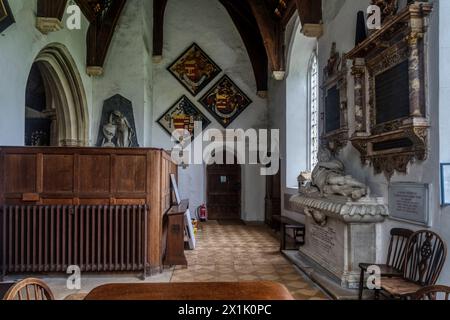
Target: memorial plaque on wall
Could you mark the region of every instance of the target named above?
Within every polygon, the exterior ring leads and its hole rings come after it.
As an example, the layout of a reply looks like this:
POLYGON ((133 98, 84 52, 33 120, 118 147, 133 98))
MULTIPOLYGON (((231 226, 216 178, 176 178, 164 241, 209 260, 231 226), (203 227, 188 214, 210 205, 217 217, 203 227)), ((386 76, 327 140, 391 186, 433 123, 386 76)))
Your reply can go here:
POLYGON ((97 147, 119 147, 132 148, 139 147, 133 109, 132 102, 119 94, 117 94, 104 101, 99 131, 97 141, 97 147))
POLYGON ((410 112, 409 81, 409 65, 407 60, 378 75, 375 78, 376 113, 376 120, 377 124, 391 121, 409 116, 410 112))
POLYGON ((335 86, 327 90, 327 94, 325 98, 325 125, 327 133, 340 129, 341 125, 340 116, 340 93, 338 88, 335 86))
POLYGON ((427 184, 413 183, 392 183, 389 188, 389 210, 391 218, 404 220, 419 224, 428 225, 429 223, 429 189, 427 184))

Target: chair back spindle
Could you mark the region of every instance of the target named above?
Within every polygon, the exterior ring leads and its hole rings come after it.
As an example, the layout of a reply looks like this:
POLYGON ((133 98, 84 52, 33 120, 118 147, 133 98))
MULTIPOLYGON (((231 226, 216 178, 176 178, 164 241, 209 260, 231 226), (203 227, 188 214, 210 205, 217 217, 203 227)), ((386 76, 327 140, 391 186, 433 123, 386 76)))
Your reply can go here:
POLYGON ((416 283, 422 286, 428 286, 433 285, 436 283, 441 272, 446 259, 447 249, 445 242, 434 232, 426 230, 415 232, 408 241, 407 252, 403 271, 404 273, 403 277, 408 280, 416 283))
POLYGON ((405 259, 408 240, 414 232, 412 230, 400 228, 393 228, 390 233, 391 235, 390 243, 388 248, 388 252, 386 264, 394 269, 402 271, 404 266, 405 259))
POLYGON ((54 296, 50 289, 42 280, 33 278, 29 278, 18 282, 9 289, 5 295, 3 299, 6 300, 54 300, 54 296))

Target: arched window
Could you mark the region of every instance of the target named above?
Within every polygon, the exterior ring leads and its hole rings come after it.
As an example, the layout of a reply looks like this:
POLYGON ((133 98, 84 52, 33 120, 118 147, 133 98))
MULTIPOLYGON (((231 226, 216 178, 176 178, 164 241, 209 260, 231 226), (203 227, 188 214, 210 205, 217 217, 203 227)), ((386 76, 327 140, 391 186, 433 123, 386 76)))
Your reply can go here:
POLYGON ((308 165, 310 170, 312 171, 318 162, 317 156, 319 148, 319 81, 318 60, 316 52, 314 51, 311 57, 309 65, 308 76, 308 105, 309 131, 309 161, 308 165))

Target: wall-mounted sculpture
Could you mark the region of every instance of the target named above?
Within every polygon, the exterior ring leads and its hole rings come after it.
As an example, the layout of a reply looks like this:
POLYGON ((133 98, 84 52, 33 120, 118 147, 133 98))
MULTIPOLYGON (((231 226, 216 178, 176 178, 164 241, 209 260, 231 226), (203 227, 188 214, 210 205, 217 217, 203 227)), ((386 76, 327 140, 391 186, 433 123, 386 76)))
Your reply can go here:
POLYGON ((330 151, 325 148, 321 148, 318 157, 319 161, 312 173, 312 186, 317 187, 322 196, 339 195, 350 198, 357 201, 368 194, 368 189, 366 185, 356 180, 352 177, 346 174, 344 166, 342 162, 332 156, 330 151))
POLYGON ((333 43, 327 65, 324 69, 324 73, 322 89, 324 94, 324 122, 322 140, 328 144, 328 147, 334 154, 347 145, 348 139, 348 126, 347 103, 347 69, 345 63, 341 60, 341 56, 336 49, 336 43, 333 43))
POLYGON ((15 20, 7 0, 0 0, 0 33, 7 29, 10 26, 15 22, 15 20))
POLYGON ((352 73, 355 85, 354 93, 355 97, 355 132, 351 138, 353 146, 360 152, 363 164, 371 164, 374 168, 376 174, 384 173, 389 180, 395 172, 407 173, 408 164, 414 159, 422 161, 427 158, 429 121, 426 116, 426 112, 425 51, 424 38, 427 24, 426 20, 433 8, 431 3, 415 2, 407 6, 391 19, 387 20, 381 29, 376 31, 345 56, 353 61, 352 73))
POLYGON ((195 43, 190 47, 179 57, 176 60, 173 64, 168 67, 169 72, 194 96, 195 96, 209 84, 215 77, 219 75, 221 71, 220 67, 195 43))
POLYGON ((124 148, 139 147, 137 137, 132 104, 129 100, 120 95, 115 95, 104 102, 103 110, 97 142, 97 146, 102 147, 120 147, 124 148))

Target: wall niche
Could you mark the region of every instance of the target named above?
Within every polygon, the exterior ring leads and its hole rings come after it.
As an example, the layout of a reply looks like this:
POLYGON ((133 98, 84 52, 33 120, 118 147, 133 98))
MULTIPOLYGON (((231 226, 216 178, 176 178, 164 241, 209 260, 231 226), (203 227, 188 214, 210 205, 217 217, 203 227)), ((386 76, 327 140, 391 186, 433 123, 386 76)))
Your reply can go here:
POLYGON ((365 40, 348 53, 345 58, 353 61, 352 74, 354 79, 355 113, 355 131, 350 139, 354 147, 360 152, 363 164, 369 164, 373 166, 376 174, 384 173, 389 180, 395 172, 406 173, 408 164, 415 159, 422 161, 427 159, 429 121, 426 114, 425 53, 425 44, 424 40, 427 29, 427 18, 432 11, 432 3, 415 2, 410 4, 393 16, 385 20, 381 29, 375 31, 365 40))

